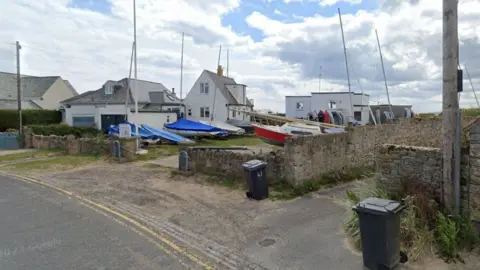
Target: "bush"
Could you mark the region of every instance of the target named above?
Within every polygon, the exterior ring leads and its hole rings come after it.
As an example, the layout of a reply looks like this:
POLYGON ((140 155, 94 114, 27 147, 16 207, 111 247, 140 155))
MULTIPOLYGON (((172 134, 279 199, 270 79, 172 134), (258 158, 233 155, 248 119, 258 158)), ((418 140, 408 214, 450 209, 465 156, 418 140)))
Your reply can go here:
POLYGON ((58 124, 54 125, 34 125, 30 126, 34 134, 47 136, 49 135, 66 136, 71 134, 78 138, 85 137, 95 137, 101 135, 101 131, 93 127, 72 127, 65 124, 58 124))
MULTIPOLYGON (((62 115, 60 111, 52 110, 23 110, 22 113, 22 124, 25 126, 34 125, 38 125, 59 124, 62 120, 62 115)), ((10 129, 18 129, 19 123, 17 110, 0 110, 0 132, 10 129)))
MULTIPOLYGON (((400 233, 401 249, 406 253, 410 260, 415 261, 423 258, 427 255, 432 254, 432 250, 436 247, 438 255, 447 262, 461 260, 459 253, 462 250, 474 248, 478 242, 478 236, 474 227, 468 217, 449 218, 437 210, 439 205, 430 198, 428 191, 422 186, 409 181, 405 181, 402 194, 393 197, 381 189, 369 190, 362 192, 356 193, 350 190, 346 192, 346 199, 352 206, 355 205, 363 199, 369 197, 373 197, 399 200, 402 196, 407 208, 401 213, 400 222, 401 229, 400 233)), ((359 222, 358 215, 353 210, 351 216, 344 222, 345 232, 349 237, 354 247, 361 250, 361 246, 359 222)))

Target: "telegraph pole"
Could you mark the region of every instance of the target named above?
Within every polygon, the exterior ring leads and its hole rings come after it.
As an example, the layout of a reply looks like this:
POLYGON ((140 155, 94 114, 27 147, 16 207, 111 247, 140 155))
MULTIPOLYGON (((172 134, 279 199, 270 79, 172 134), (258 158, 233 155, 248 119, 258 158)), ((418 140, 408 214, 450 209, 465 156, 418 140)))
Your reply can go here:
POLYGON ((455 189, 454 176, 454 156, 456 120, 456 113, 459 108, 458 99, 458 76, 457 72, 458 60, 458 2, 450 0, 443 0, 443 89, 442 112, 442 135, 443 143, 442 147, 443 157, 443 186, 442 193, 445 207, 449 210, 453 210, 455 189))
POLYGON ((17 72, 17 94, 18 110, 19 128, 19 132, 21 135, 22 131, 22 104, 21 85, 20 65, 20 52, 21 46, 19 42, 20 41, 16 41, 16 52, 17 72))

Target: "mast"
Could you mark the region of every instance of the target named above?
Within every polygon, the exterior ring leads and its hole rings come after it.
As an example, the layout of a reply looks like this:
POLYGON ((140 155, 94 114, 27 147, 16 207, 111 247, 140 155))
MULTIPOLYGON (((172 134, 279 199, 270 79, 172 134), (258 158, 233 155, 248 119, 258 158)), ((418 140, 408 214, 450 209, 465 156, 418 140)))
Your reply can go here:
POLYGON ((346 49, 344 33, 343 29, 343 25, 341 15, 340 8, 338 8, 338 13, 340 22, 342 37, 343 46, 344 50, 344 54, 346 69, 348 83, 349 95, 350 108, 351 112, 349 116, 350 116, 351 119, 354 119, 353 115, 354 115, 353 105, 352 100, 352 96, 351 87, 349 70, 348 63, 347 51, 346 49))
POLYGON ((227 71, 226 75, 227 73, 227 77, 229 77, 229 49, 227 49, 227 68, 226 73, 227 71))
POLYGON ((184 56, 183 58, 184 52, 184 32, 182 32, 182 38, 181 55, 181 66, 180 83, 180 101, 182 101, 183 95, 183 62, 184 56))
POLYGON ((130 97, 131 87, 130 89, 131 81, 131 77, 133 60, 135 47, 135 43, 133 42, 132 44, 132 48, 130 64, 128 82, 127 80, 128 85, 126 93, 125 109, 126 111, 125 117, 125 121, 128 121, 129 108, 128 107, 130 97))
POLYGON ((136 19, 136 2, 135 0, 133 1, 134 17, 134 78, 135 78, 134 82, 134 86, 135 92, 134 90, 135 96, 135 123, 136 147, 137 151, 139 151, 139 139, 138 134, 139 136, 138 121, 138 96, 137 79, 138 81, 137 72, 137 46, 136 19))
POLYGON ((477 107, 480 108, 480 104, 476 94, 476 92, 473 85, 470 75, 468 71, 468 69, 465 63, 464 66, 471 86, 471 87, 474 94, 475 99, 477 104, 477 107))
POLYGON ((377 30, 375 28, 375 32, 378 46, 379 50, 380 59, 381 61, 382 69, 384 80, 387 97, 388 104, 389 106, 389 110, 392 117, 393 117, 393 113, 389 95, 389 93, 387 81, 384 66, 383 57, 380 44, 377 30))
POLYGON ((319 92, 321 92, 321 86, 322 72, 322 66, 320 66, 319 81, 319 92))

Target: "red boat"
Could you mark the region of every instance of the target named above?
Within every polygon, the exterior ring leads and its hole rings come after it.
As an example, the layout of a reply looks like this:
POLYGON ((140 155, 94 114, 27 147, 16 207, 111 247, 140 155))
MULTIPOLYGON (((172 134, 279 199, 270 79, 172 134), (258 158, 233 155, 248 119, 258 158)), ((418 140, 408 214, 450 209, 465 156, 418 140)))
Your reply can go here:
POLYGON ((301 124, 295 123, 287 123, 281 126, 276 126, 256 124, 252 124, 252 125, 257 136, 263 141, 269 144, 280 146, 284 146, 286 139, 293 136, 298 135, 305 135, 320 134, 322 133, 320 127, 301 124))

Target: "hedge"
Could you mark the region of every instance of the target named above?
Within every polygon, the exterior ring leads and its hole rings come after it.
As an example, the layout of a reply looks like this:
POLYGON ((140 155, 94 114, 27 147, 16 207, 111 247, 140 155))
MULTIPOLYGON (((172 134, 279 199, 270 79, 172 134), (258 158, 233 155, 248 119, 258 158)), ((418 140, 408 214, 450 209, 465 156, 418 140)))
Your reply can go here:
MULTIPOLYGON (((35 125, 42 125, 57 124, 61 123, 62 119, 62 115, 60 111, 52 110, 23 110, 22 113, 22 123, 24 126, 35 125)), ((0 132, 5 131, 8 129, 18 129, 19 122, 18 117, 18 110, 0 110, 0 132)))
POLYGON ((46 135, 44 136, 53 135, 61 136, 74 135, 78 138, 85 137, 95 137, 104 133, 94 127, 75 127, 69 126, 65 124, 54 124, 52 125, 30 125, 34 134, 39 135, 46 135))

